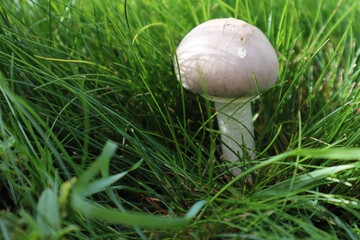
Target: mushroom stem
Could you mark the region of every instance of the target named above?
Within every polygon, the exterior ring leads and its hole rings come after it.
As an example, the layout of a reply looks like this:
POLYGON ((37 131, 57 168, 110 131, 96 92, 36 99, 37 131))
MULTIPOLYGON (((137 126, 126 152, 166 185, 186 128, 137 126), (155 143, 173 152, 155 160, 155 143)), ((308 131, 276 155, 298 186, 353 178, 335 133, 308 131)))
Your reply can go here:
MULTIPOLYGON (((246 148, 248 153, 252 159, 255 157, 255 146, 253 125, 252 121, 252 117, 251 104, 248 98, 244 100, 237 100, 229 104, 229 102, 225 101, 215 101, 215 107, 218 112, 217 117, 219 128, 220 128, 222 144, 222 153, 224 158, 234 163, 239 161, 243 156, 244 148, 246 148)), ((233 174, 236 176, 241 173, 241 169, 233 169, 233 174)))

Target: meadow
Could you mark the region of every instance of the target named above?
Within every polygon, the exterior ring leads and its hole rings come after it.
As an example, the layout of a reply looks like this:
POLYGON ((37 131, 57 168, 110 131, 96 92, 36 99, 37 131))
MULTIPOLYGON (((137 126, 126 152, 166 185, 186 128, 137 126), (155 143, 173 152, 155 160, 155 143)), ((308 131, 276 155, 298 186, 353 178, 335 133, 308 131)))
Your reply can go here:
POLYGON ((95 0, 91 1, 69 0, 1 0, 0 5, 0 226, 2 239, 301 239, 360 239, 360 76, 360 2, 356 0, 156 0, 95 0), (222 159, 220 134, 213 105, 207 99, 183 89, 174 72, 174 55, 179 42, 192 28, 209 19, 227 17, 241 19, 261 29, 275 48, 280 64, 279 76, 275 85, 262 93, 252 105, 257 157, 250 160, 245 157, 234 165, 222 159), (230 168, 243 168, 242 174, 233 177, 230 168))

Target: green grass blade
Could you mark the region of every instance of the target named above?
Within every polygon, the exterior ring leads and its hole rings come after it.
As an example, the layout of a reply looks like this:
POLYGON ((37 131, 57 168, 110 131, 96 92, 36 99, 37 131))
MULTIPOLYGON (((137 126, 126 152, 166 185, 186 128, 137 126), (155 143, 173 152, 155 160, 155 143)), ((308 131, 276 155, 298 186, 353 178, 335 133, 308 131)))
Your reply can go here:
MULTIPOLYGON (((189 218, 194 216, 194 211, 192 211, 189 217, 171 217, 159 216, 152 215, 127 211, 126 213, 120 211, 116 209, 112 209, 101 207, 90 202, 82 199, 78 197, 74 197, 72 201, 72 205, 73 209, 78 211, 88 217, 95 218, 109 223, 118 224, 128 225, 133 226, 150 228, 173 229, 184 229, 189 223, 191 219, 189 218)), ((198 211, 200 206, 204 203, 196 205, 194 210, 198 211)))
POLYGON ((342 165, 340 166, 330 167, 315 171, 307 173, 297 176, 293 179, 286 180, 264 190, 256 193, 249 198, 251 199, 258 199, 265 200, 270 198, 274 198, 288 196, 303 191, 307 190, 309 186, 312 187, 316 186, 322 183, 321 180, 327 177, 329 177, 339 172, 350 169, 354 169, 357 165, 342 165))
POLYGON ((82 174, 79 178, 78 182, 76 184, 76 190, 79 190, 85 188, 91 181, 95 176, 98 173, 102 170, 107 169, 108 169, 108 165, 111 158, 115 153, 117 147, 115 143, 109 141, 109 142, 106 143, 102 152, 95 162, 85 171, 82 174))
POLYGON ((104 178, 103 178, 99 180, 88 183, 86 187, 84 187, 82 191, 79 192, 80 195, 84 197, 86 197, 102 191, 106 190, 106 188, 116 182, 128 173, 128 171, 121 173, 104 178))
POLYGON ((53 190, 52 190, 48 188, 43 191, 39 199, 37 207, 37 212, 36 223, 44 237, 47 236, 52 236, 54 235, 56 231, 60 229, 60 217, 58 203, 58 199, 53 190))

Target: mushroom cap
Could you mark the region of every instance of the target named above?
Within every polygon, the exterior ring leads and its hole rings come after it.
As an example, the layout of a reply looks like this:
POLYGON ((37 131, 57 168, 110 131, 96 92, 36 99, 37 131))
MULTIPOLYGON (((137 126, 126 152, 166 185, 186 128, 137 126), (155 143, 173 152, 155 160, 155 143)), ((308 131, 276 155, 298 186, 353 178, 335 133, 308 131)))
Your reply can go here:
POLYGON ((180 69, 180 73, 183 86, 190 91, 215 97, 226 98, 235 98, 244 95, 256 94, 256 87, 254 75, 261 91, 273 85, 277 79, 279 71, 279 64, 276 53, 270 42, 262 32, 257 28, 241 20, 230 18, 221 18, 207 21, 199 25, 190 31, 183 39, 180 43, 177 49, 177 60, 174 58, 175 70, 178 80, 180 80, 178 68, 180 69))

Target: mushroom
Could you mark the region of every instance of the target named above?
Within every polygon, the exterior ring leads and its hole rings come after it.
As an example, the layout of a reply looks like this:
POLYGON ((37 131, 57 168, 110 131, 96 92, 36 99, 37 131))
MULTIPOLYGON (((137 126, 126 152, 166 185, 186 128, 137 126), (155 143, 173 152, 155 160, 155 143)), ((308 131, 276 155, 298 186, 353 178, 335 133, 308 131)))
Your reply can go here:
MULTIPOLYGON (((264 34, 257 28, 241 20, 230 18, 221 18, 207 21, 192 29, 182 40, 177 49, 174 61, 177 79, 182 82, 183 87, 195 93, 200 94, 214 102, 217 112, 217 119, 221 134, 223 158, 235 163, 243 157, 243 153, 247 152, 251 159, 255 157, 255 146, 251 107, 251 101, 257 93, 257 88, 262 91, 272 86, 277 79, 279 71, 279 64, 275 50, 264 34)), ((232 171, 235 176, 240 174, 241 170, 237 168, 232 171)))

